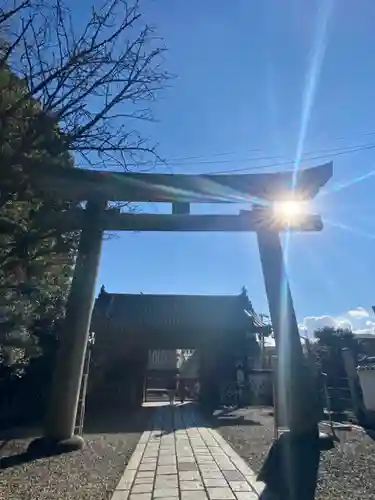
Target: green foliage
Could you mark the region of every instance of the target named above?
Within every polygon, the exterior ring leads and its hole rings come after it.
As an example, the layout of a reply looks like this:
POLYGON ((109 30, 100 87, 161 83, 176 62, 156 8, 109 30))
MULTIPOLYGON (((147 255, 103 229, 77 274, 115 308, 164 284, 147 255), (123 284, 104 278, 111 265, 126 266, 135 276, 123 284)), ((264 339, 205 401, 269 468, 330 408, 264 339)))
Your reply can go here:
POLYGON ((70 209, 70 204, 59 200, 43 201, 36 198, 28 177, 30 169, 57 165, 69 168, 73 167, 73 162, 59 135, 58 129, 49 117, 41 112, 39 104, 31 99, 21 100, 26 91, 25 84, 4 66, 0 71, 0 178, 1 182, 0 203, 0 363, 12 365, 16 373, 21 374, 29 359, 43 352, 38 337, 41 324, 48 330, 64 313, 64 304, 72 273, 77 238, 77 234, 64 234, 57 228, 53 230, 43 228, 43 220, 49 215, 70 209))
POLYGON ((323 348, 334 350, 345 348, 356 349, 357 343, 354 335, 352 331, 348 329, 328 327, 324 327, 315 331, 314 334, 315 337, 318 341, 319 346, 323 348))

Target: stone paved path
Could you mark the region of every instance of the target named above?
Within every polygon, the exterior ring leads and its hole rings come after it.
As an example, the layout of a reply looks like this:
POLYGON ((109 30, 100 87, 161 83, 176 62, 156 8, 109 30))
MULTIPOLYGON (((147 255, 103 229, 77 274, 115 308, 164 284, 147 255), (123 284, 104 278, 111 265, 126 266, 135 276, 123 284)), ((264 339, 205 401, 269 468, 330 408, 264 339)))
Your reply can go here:
POLYGON ((262 492, 264 485, 256 481, 255 474, 244 461, 215 430, 205 426, 204 422, 192 403, 180 406, 160 405, 155 411, 151 430, 144 432, 113 495, 111 500, 151 500, 155 499, 174 500, 257 500, 262 492))

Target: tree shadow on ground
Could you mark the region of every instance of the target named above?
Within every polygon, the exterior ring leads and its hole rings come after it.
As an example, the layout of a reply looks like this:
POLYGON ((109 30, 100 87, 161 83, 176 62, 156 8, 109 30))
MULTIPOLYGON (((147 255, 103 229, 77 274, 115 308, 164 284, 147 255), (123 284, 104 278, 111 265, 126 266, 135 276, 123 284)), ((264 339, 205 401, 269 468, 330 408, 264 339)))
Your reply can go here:
POLYGON ((25 452, 14 455, 7 456, 0 458, 0 470, 3 470, 17 466, 33 461, 35 461, 39 459, 51 457, 57 454, 38 454, 30 453, 29 451, 25 451, 25 452))
POLYGON ((234 416, 228 415, 228 416, 221 417, 223 416, 218 417, 213 420, 213 427, 236 426, 240 425, 243 426, 261 426, 262 424, 261 422, 250 419, 243 416, 234 416))
POLYGON ((84 435, 130 433, 139 433, 150 429, 151 425, 151 418, 156 408, 145 406, 137 409, 121 408, 115 408, 104 410, 90 412, 85 419, 84 428, 84 435))
MULTIPOLYGON (((103 412, 88 415, 84 428, 84 438, 88 441, 97 435, 114 434, 122 434, 141 433, 148 428, 148 421, 149 423, 153 408, 140 408, 135 411, 127 410, 103 412)), ((62 452, 42 451, 33 451, 28 449, 30 442, 36 437, 42 435, 42 425, 38 428, 34 427, 30 428, 25 427, 9 429, 1 433, 0 440, 0 470, 2 470, 17 466, 40 459, 56 456, 62 454, 62 452), (9 444, 14 441, 19 442, 16 453, 9 454, 9 450, 5 450, 9 444)))
MULTIPOLYGON (((103 411, 91 411, 86 418, 84 428, 84 438, 89 440, 98 435, 123 434, 141 433, 148 430, 159 430, 161 435, 167 435, 177 430, 191 427, 208 426, 214 428, 239 425, 254 426, 263 425, 259 422, 241 416, 225 412, 216 416, 203 414, 197 402, 188 402, 183 405, 187 415, 192 414, 196 419, 180 419, 179 414, 179 404, 172 406, 166 405, 161 411, 159 406, 147 405, 137 409, 120 408, 103 411), (154 411, 158 411, 156 417, 154 411)), ((45 453, 28 451, 27 447, 31 439, 41 434, 41 429, 24 427, 9 430, 0 437, 0 470, 20 465, 24 463, 54 456, 59 453, 45 453), (9 442, 19 440, 23 446, 18 448, 19 453, 4 456, 4 449, 9 442)))

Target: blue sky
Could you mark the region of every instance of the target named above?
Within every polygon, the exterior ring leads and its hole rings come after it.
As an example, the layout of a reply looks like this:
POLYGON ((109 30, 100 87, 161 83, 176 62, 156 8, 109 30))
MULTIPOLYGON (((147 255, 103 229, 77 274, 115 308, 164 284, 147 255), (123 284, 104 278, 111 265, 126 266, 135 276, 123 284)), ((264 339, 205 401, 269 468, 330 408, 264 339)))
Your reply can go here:
MULTIPOLYGON (((375 148, 360 149, 364 146, 375 144, 374 94, 375 84, 375 60, 373 56, 375 3, 371 0, 353 2, 320 0, 204 1, 151 0, 143 2, 146 18, 155 24, 169 49, 166 58, 166 68, 177 76, 155 104, 154 109, 158 122, 151 127, 140 124, 140 130, 160 144, 159 151, 169 162, 168 167, 162 166, 157 170, 190 173, 219 171, 266 165, 273 161, 254 161, 254 157, 278 157, 280 161, 296 159, 301 153, 322 159, 301 162, 303 166, 313 166, 326 160, 334 160, 334 176, 325 193, 315 200, 314 209, 322 214, 326 223, 323 233, 292 235, 288 258, 288 270, 298 318, 326 315, 336 318, 359 306, 367 308, 375 301, 375 283, 372 266, 375 243, 375 175, 375 148), (200 157, 199 161, 172 161, 176 158, 200 157), (349 154, 341 154, 351 149, 360 150, 349 154)), ((110 292, 235 294, 245 285, 258 312, 267 312, 267 306, 255 237, 251 234, 119 234, 104 243, 98 286, 104 284, 110 292)))

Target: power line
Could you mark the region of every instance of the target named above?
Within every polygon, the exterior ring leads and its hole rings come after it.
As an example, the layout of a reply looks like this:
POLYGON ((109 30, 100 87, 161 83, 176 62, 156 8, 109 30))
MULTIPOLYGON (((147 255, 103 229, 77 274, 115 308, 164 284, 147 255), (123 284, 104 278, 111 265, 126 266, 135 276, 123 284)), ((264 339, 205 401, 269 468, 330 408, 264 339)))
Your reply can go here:
MULTIPOLYGON (((340 156, 345 154, 349 154, 375 147, 375 143, 367 143, 367 144, 347 146, 345 147, 317 150, 306 152, 303 156, 304 161, 324 158, 328 156, 340 156)), ((188 166, 218 164, 239 163, 270 160, 282 158, 279 154, 278 156, 249 157, 237 159, 207 160, 203 160, 191 162, 179 162, 171 160, 164 164, 172 169, 175 166, 188 166)), ((267 165, 260 165, 252 167, 247 167, 230 171, 252 170, 294 164, 296 160, 286 159, 267 165)), ((218 153, 216 155, 223 155, 227 153, 218 153)))
MULTIPOLYGON (((280 155, 262 156, 251 156, 244 158, 231 158, 215 160, 213 159, 204 159, 204 155, 199 156, 192 156, 180 157, 164 161, 158 158, 152 162, 147 161, 134 163, 129 163, 127 167, 144 167, 148 166, 152 167, 163 166, 171 170, 172 174, 174 167, 226 164, 234 164, 254 162, 260 162, 270 160, 280 160, 264 165, 224 170, 217 170, 206 173, 214 174, 243 172, 266 169, 288 165, 294 165, 295 160, 286 158, 280 155)), ((375 148, 375 143, 369 143, 361 145, 356 145, 318 150, 311 151, 304 154, 301 161, 306 161, 319 160, 356 153, 362 151, 375 148)), ((210 153, 209 157, 229 156, 238 153, 234 151, 210 153)), ((249 152, 259 152, 263 149, 258 148, 246 150, 249 152)), ((360 136, 374 136, 375 132, 369 132, 360 136)), ((345 139, 345 137, 337 137, 336 140, 345 139)))
MULTIPOLYGON (((218 163, 214 160, 210 160, 210 158, 220 156, 228 156, 237 154, 239 151, 224 151, 220 152, 215 152, 204 155, 186 156, 176 157, 166 161, 158 160, 153 164, 169 164, 185 166, 186 165, 192 165, 204 163, 218 163)), ((351 136, 337 136, 329 140, 336 141, 364 137, 375 136, 375 132, 369 132, 351 136)), ((271 155, 273 156, 255 157, 250 157, 234 161, 240 162, 273 159, 282 158, 282 155, 271 155)), ((339 147, 320 150, 315 150, 305 154, 317 154, 339 150, 341 151, 342 147, 348 148, 359 147, 357 146, 343 146, 339 147)), ((261 148, 251 148, 243 150, 243 151, 248 153, 265 151, 261 148)), ((229 159, 227 160, 221 160, 220 163, 226 163, 234 160, 229 159)))
MULTIPOLYGON (((191 160, 198 160, 207 158, 207 156, 211 157, 220 156, 227 156, 234 155, 238 153, 238 151, 222 151, 224 152, 219 152, 211 153, 207 155, 201 155, 191 156, 179 157, 169 160, 171 162, 178 163, 191 160)), ((260 152, 263 150, 260 148, 252 148, 248 149, 245 149, 245 152, 249 153, 254 152, 260 152)))
MULTIPOLYGON (((336 152, 328 153, 322 155, 312 156, 307 158, 304 156, 300 161, 307 161, 328 159, 328 154, 330 159, 334 157, 346 155, 375 148, 375 144, 368 144, 351 149, 336 150, 336 152)), ((241 168, 207 172, 207 174, 218 174, 235 173, 252 171, 256 170, 273 168, 288 165, 294 165, 296 160, 289 160, 260 166, 248 167, 241 168)))

